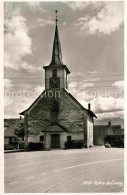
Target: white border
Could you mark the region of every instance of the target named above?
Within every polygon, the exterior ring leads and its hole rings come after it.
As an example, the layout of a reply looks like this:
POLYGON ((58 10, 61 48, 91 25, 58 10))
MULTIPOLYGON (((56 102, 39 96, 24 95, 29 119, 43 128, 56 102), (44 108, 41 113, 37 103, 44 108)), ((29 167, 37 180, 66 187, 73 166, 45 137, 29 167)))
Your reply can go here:
MULTIPOLYGON (((7 194, 5 193, 4 192, 4 121, 3 123, 4 115, 4 91, 3 87, 4 79, 3 81, 4 76, 3 65, 3 58, 4 54, 3 49, 3 14, 4 8, 3 6, 4 2, 31 2, 31 0, 17 0, 9 1, 7 0, 3 1, 4 0, 0 1, 0 139, 1 137, 0 142, 0 193, 3 194, 7 194)), ((124 123, 125 121, 124 129, 126 132, 127 126, 127 107, 126 103, 127 99, 127 59, 127 45, 126 47, 127 41, 127 30, 126 26, 127 20, 127 2, 126 0, 122 0, 122 2, 124 2, 124 25, 125 23, 124 32, 124 68, 125 81, 124 88, 125 95, 124 98, 125 102, 124 107, 124 123)), ((124 188, 124 193, 118 193, 121 194, 127 194, 127 154, 126 150, 127 146, 127 135, 125 132, 125 150, 124 167, 124 171, 125 175, 124 182, 125 183, 124 188)), ((43 2, 48 2, 65 1, 63 0, 45 0, 47 1, 43 1, 43 2)), ((94 195, 98 195, 98 193, 90 193, 86 193, 84 194, 94 195)), ((99 193, 100 194, 105 194, 103 195, 109 194, 114 195, 112 194, 117 194, 115 193, 99 193)), ((119 0, 104 0, 106 1, 110 1, 114 2, 119 0)), ((33 193, 32 194, 32 195, 41 194, 45 194, 43 193, 33 193)), ((20 195, 24 194, 28 195, 32 193, 19 193, 22 194, 20 195)), ((92 1, 104 1, 102 0, 90 0, 92 1)), ((75 193, 65 193, 70 195, 75 193)), ((42 0, 38 0, 38 2, 42 2, 42 1, 42 0)), ((19 194, 15 192, 14 195, 19 194)), ((56 193, 58 194, 56 195, 60 195, 61 193, 56 193)), ((13 194, 13 193, 9 193, 10 195, 13 194)), ((52 195, 52 193, 47 193, 50 194, 52 195)), ((73 0, 69 0, 67 1, 71 1, 73 0)), ((89 0, 85 0, 88 1, 90 1, 89 0)), ((61 194, 66 194, 64 193, 63 193, 61 194)), ((76 193, 79 194, 81 193, 76 193)))

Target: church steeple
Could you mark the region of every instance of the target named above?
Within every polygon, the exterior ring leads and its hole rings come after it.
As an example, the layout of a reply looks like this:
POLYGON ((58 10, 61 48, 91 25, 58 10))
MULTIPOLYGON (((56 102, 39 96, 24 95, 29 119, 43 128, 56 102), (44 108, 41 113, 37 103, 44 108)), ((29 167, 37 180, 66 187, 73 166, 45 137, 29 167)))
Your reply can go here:
POLYGON ((42 67, 45 69, 45 88, 46 90, 50 89, 52 90, 57 89, 67 89, 68 87, 68 75, 71 73, 65 64, 63 64, 62 57, 61 46, 59 38, 58 27, 57 23, 58 23, 57 13, 58 11, 56 9, 56 22, 55 33, 53 45, 52 58, 51 63, 47 66, 42 67))
POLYGON ((62 65, 63 64, 62 60, 62 56, 61 47, 59 36, 57 22, 58 24, 58 19, 57 12, 58 12, 56 9, 55 13, 56 11, 56 17, 55 21, 56 21, 55 33, 53 45, 52 58, 50 65, 62 65))

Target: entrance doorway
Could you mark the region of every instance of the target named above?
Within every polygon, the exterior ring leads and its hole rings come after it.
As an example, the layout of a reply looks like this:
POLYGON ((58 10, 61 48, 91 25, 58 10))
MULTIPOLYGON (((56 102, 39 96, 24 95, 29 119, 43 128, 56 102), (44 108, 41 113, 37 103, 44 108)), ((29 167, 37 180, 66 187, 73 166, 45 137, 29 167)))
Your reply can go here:
POLYGON ((51 137, 51 148, 60 148, 60 135, 58 134, 52 134, 51 137))

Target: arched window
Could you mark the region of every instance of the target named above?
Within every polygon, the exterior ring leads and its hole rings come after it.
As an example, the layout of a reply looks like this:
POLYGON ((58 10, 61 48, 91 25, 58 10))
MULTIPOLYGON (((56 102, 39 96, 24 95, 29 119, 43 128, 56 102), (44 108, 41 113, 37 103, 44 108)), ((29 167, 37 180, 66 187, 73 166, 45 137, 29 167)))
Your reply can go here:
POLYGON ((55 100, 53 100, 52 103, 52 112, 58 112, 59 108, 58 102, 55 100))

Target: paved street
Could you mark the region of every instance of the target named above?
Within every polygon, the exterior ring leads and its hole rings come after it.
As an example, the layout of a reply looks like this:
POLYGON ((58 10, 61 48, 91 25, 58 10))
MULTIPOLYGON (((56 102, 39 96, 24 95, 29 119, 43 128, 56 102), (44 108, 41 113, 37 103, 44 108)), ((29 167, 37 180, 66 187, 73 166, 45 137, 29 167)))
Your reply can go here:
POLYGON ((119 192, 123 191, 124 173, 124 166, 123 159, 124 149, 118 148, 110 148, 94 147, 96 148, 73 150, 57 150, 45 151, 31 152, 9 153, 5 154, 5 193, 49 193, 62 192, 67 193, 90 192, 119 192))

